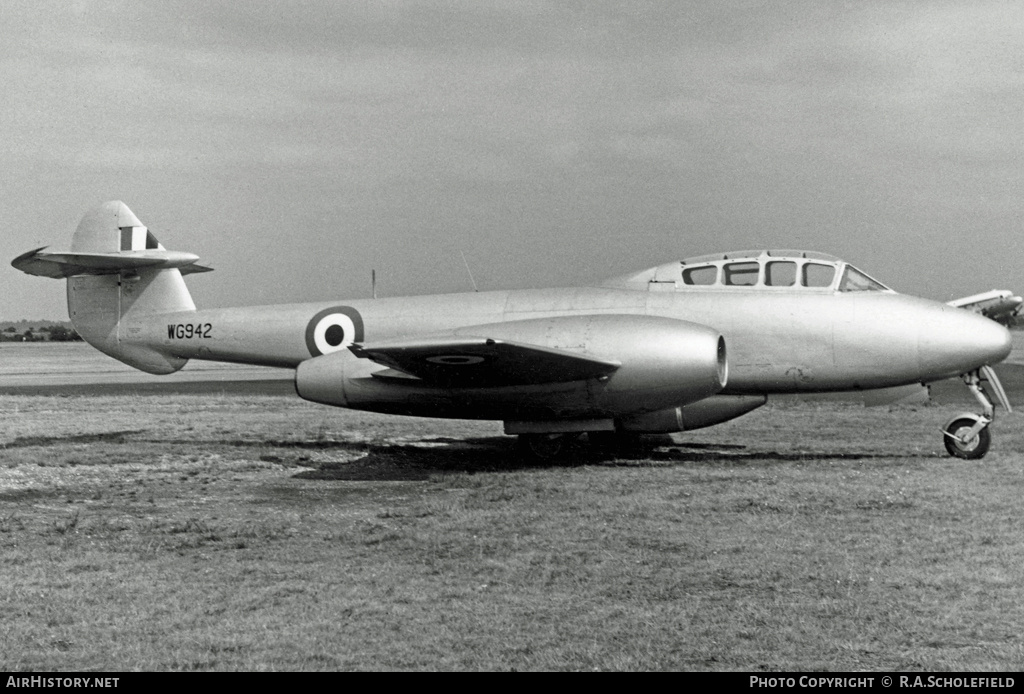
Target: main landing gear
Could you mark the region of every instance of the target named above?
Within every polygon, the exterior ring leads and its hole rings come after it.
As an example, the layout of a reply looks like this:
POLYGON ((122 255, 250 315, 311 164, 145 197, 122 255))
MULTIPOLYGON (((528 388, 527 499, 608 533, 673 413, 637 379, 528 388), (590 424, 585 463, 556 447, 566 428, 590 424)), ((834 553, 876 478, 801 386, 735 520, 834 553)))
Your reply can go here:
MULTIPOLYGON (((524 459, 542 463, 572 458, 583 432, 571 432, 569 433, 538 433, 520 434, 516 446, 517 454, 524 459)), ((640 444, 640 435, 632 432, 616 431, 593 431, 586 434, 591 450, 606 454, 625 453, 636 449, 640 444)))
POLYGON ((980 459, 988 452, 991 441, 991 435, 988 428, 994 418, 994 406, 982 384, 983 380, 988 383, 1000 405, 1008 412, 1012 411, 1005 392, 997 376, 990 366, 984 366, 978 370, 963 374, 962 379, 982 407, 982 414, 962 413, 950 420, 943 429, 945 447, 951 456, 966 459, 980 459))
MULTIPOLYGON (((516 446, 517 453, 525 459, 540 462, 546 462, 556 460, 562 456, 570 441, 570 435, 561 433, 533 433, 529 434, 520 434, 516 446)), ((571 435, 573 439, 578 435, 571 435)))

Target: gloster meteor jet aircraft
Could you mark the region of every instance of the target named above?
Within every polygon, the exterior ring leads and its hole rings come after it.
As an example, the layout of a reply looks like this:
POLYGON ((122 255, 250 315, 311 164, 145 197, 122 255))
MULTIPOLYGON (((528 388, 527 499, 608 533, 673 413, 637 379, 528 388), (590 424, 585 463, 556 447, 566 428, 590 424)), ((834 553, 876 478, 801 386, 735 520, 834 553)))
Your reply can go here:
POLYGON ((587 432, 594 441, 612 441, 639 433, 681 432, 721 423, 754 410, 775 394, 869 390, 962 377, 979 402, 982 412, 956 415, 942 431, 950 454, 975 459, 987 453, 994 408, 983 386, 984 381, 1004 408, 1010 407, 991 367, 1011 353, 1009 330, 970 308, 1006 318, 1022 303, 1007 292, 978 295, 950 305, 902 295, 838 258, 809 252, 779 251, 729 253, 677 261, 584 287, 487 292, 236 308, 196 310, 182 276, 207 270, 195 254, 167 251, 124 203, 114 201, 88 212, 75 231, 69 253, 30 251, 11 263, 28 274, 67 279, 69 317, 80 335, 100 351, 152 374, 170 374, 194 359, 294 368, 298 396, 317 403, 378 412, 429 417, 501 420, 507 434, 518 434, 526 452, 543 457, 556 456, 567 438, 587 432))

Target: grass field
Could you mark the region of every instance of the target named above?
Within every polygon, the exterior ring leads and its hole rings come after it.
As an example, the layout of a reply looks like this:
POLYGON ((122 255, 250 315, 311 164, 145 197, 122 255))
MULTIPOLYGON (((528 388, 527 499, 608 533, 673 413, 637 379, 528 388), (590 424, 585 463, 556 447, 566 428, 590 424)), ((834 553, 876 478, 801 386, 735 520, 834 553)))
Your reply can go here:
POLYGON ((658 441, 627 459, 584 455, 577 465, 525 466, 512 458, 511 442, 495 424, 388 418, 314 406, 292 397, 167 395, 124 397, 7 396, 0 403, 0 610, 0 670, 566 669, 571 670, 1020 670, 1024 665, 1024 546, 1020 508, 1024 438, 1017 413, 996 420, 992 453, 979 463, 945 458, 938 429, 954 408, 933 406, 870 409, 842 404, 771 406, 719 427, 658 441))

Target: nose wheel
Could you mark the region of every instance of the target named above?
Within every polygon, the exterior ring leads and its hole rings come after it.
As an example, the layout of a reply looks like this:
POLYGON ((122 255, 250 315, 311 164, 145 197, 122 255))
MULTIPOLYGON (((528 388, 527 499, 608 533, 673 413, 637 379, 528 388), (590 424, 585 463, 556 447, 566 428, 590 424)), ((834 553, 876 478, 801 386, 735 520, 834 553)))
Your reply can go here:
POLYGON ((991 441, 991 435, 987 427, 991 420, 987 421, 983 418, 971 415, 969 416, 959 416, 949 423, 943 430, 945 448, 951 456, 963 459, 980 459, 988 452, 991 441))
POLYGON ((978 370, 963 374, 962 379, 982 407, 982 414, 963 413, 950 420, 943 429, 944 445, 951 456, 963 459, 979 459, 985 456, 991 444, 991 435, 988 427, 993 421, 995 408, 982 385, 983 379, 990 385, 999 403, 1008 412, 1012 411, 1005 392, 995 372, 987 365, 978 370))

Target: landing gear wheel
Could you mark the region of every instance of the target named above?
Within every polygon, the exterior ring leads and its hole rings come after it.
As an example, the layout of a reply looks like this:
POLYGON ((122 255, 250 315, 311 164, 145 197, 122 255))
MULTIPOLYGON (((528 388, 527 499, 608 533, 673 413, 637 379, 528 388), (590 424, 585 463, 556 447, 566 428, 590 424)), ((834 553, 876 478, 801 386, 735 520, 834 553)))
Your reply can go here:
POLYGON ((975 420, 966 417, 956 419, 945 428, 944 443, 949 455, 963 459, 979 459, 985 456, 990 447, 991 436, 987 426, 979 431, 976 435, 965 442, 961 440, 962 436, 968 433, 975 424, 975 420))
POLYGON ((549 461, 557 459, 563 452, 567 438, 564 434, 520 434, 517 444, 519 452, 529 458, 539 461, 549 461))

